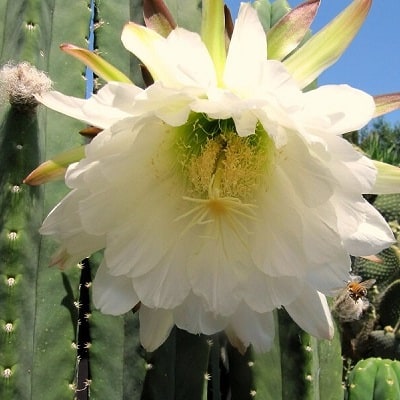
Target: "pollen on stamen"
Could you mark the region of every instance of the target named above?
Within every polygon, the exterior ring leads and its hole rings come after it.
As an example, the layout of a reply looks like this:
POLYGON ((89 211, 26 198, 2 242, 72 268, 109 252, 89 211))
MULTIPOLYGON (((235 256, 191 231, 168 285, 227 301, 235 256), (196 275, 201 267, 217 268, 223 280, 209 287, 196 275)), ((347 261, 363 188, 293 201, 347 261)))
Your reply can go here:
POLYGON ((215 167, 218 156, 221 150, 221 145, 215 140, 208 140, 201 150, 201 154, 197 155, 192 155, 187 165, 187 174, 190 182, 193 186, 193 192, 198 194, 207 193, 211 179, 215 171, 215 167))
POLYGON ((268 170, 273 159, 272 147, 257 136, 250 138, 239 137, 235 132, 226 132, 206 141, 200 148, 199 152, 191 155, 187 161, 183 163, 186 176, 189 183, 188 194, 194 197, 205 197, 209 191, 209 185, 213 184, 213 191, 221 197, 236 197, 242 200, 254 198, 254 193, 264 185, 268 170))
POLYGON ((268 164, 267 152, 265 148, 252 144, 248 138, 243 138, 236 135, 230 135, 225 151, 225 160, 224 158, 221 179, 221 189, 222 193, 235 197, 246 199, 252 196, 259 186, 264 181, 268 164))

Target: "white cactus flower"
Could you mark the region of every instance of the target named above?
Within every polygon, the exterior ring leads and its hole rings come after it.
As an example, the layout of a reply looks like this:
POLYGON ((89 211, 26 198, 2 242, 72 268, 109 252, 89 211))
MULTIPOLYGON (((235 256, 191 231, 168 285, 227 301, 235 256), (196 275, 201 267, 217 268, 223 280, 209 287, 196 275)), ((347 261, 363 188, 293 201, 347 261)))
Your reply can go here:
POLYGON ((174 325, 193 333, 211 334, 226 329, 232 330, 244 345, 252 344, 259 351, 269 349, 274 337, 273 311, 282 306, 305 331, 322 338, 332 338, 333 326, 325 295, 348 279, 351 255, 371 255, 390 245, 394 240, 391 230, 383 218, 361 195, 373 192, 378 172, 372 161, 355 150, 341 135, 364 126, 373 117, 375 106, 372 96, 345 85, 331 85, 304 92, 302 83, 308 84, 305 72, 294 79, 290 64, 268 59, 266 37, 255 10, 249 4, 242 4, 226 57, 221 46, 212 52, 199 35, 177 27, 165 38, 145 27, 128 23, 121 37, 126 48, 138 56, 152 74, 155 82, 144 90, 130 83, 110 82, 88 101, 50 92, 37 97, 44 105, 104 129, 85 149, 85 158, 67 168, 66 183, 72 190, 53 210, 43 223, 42 234, 55 236, 62 244, 55 261, 66 264, 74 263, 100 249, 104 249, 104 258, 93 283, 95 305, 105 313, 117 315, 127 312, 140 302, 141 341, 148 350, 153 350, 163 343, 174 325))

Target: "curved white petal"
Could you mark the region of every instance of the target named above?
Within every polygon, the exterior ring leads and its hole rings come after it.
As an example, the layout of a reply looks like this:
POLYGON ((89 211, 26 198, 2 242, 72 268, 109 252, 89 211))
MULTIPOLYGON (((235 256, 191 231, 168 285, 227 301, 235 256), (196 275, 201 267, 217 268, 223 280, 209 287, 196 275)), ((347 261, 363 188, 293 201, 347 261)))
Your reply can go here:
POLYGON ((140 340, 145 349, 150 352, 158 348, 168 337, 173 327, 173 317, 172 312, 161 309, 152 309, 145 306, 141 305, 139 312, 140 330, 140 340))
MULTIPOLYGON (((324 140, 326 147, 323 151, 318 151, 314 145, 313 149, 316 155, 325 161, 325 165, 333 172, 337 178, 337 182, 345 193, 369 193, 376 179, 377 171, 372 161, 357 151, 352 144, 340 136, 324 135, 324 140)), ((319 150, 322 150, 320 145, 319 150)))
POLYGON ((105 129, 109 127, 120 120, 129 116, 136 95, 142 90, 134 85, 114 82, 106 85, 95 95, 86 100, 68 96, 56 91, 47 92, 40 95, 36 95, 37 100, 46 106, 54 110, 97 127, 105 129))
POLYGON ((124 28, 121 39, 125 47, 139 58, 147 67, 155 80, 161 81, 165 86, 179 88, 183 86, 207 87, 216 83, 216 78, 213 64, 208 52, 199 35, 181 28, 175 28, 166 39, 155 32, 142 26, 132 23, 128 23, 124 28), (187 57, 187 52, 190 48, 190 57, 187 57))
POLYGON ((189 280, 191 286, 194 293, 203 299, 211 311, 223 315, 231 315, 240 301, 238 290, 240 279, 238 275, 245 264, 241 264, 234 254, 228 254, 226 250, 241 252, 243 247, 233 238, 228 236, 233 235, 227 227, 227 231, 222 234, 229 237, 224 243, 219 240, 212 240, 213 236, 209 236, 209 240, 205 239, 199 248, 193 255, 193 259, 189 260, 188 268, 189 280), (213 253, 212 261, 208 256, 213 253))
POLYGON ((261 24, 258 18, 256 10, 249 4, 242 3, 239 10, 238 19, 236 20, 235 27, 230 43, 223 79, 225 86, 238 94, 246 94, 257 89, 263 72, 263 62, 266 58, 267 45, 265 33, 261 24))
POLYGON ((274 317, 272 312, 260 314, 255 312, 244 304, 240 304, 234 315, 230 318, 231 322, 231 326, 233 330, 245 347, 251 344, 256 352, 264 352, 269 350, 272 346, 275 334, 275 330, 274 317))
MULTIPOLYGON (((257 313, 262 314, 267 312, 271 312, 275 309, 290 303, 299 295, 301 288, 298 282, 299 278, 292 276, 286 276, 272 277, 256 270, 249 270, 247 280, 243 280, 241 289, 242 289, 243 300, 249 308, 257 313)), ((241 292, 240 288, 238 291, 241 292)))
POLYGON ((352 205, 353 207, 357 207, 357 211, 363 215, 363 220, 359 221, 355 232, 344 239, 344 246, 348 249, 349 253, 355 256, 365 256, 378 253, 392 244, 396 242, 391 229, 380 213, 371 205, 366 201, 361 201, 357 204, 352 205))
POLYGON ((83 229, 80 218, 78 208, 79 201, 87 196, 87 192, 79 192, 74 190, 69 193, 49 214, 44 221, 39 231, 42 235, 54 235, 58 240, 62 242, 64 250, 67 251, 74 262, 78 262, 95 252, 105 247, 105 235, 92 235, 83 229))
POLYGON ((149 87, 140 95, 136 97, 135 110, 135 115, 142 116, 146 114, 153 114, 171 126, 179 126, 184 124, 188 119, 190 111, 190 104, 205 93, 202 89, 194 88, 177 89, 165 87, 162 82, 158 81, 149 87))
POLYGON ((117 277, 110 275, 108 268, 104 261, 103 262, 97 271, 93 284, 93 300, 95 307, 99 309, 105 314, 118 315, 125 313, 132 309, 139 301, 139 300, 132 287, 132 281, 128 278, 123 276, 117 277))
POLYGON ((332 339, 334 331, 333 323, 330 311, 325 296, 310 287, 305 285, 303 291, 295 301, 285 307, 293 320, 304 330, 312 335, 322 339, 332 339))
POLYGON ((226 327, 228 319, 211 312, 207 311, 207 306, 203 300, 191 293, 184 301, 182 304, 173 310, 175 324, 180 328, 194 334, 198 334, 202 333, 207 335, 211 335, 223 330, 226 327))
POLYGON ((302 138, 291 132, 287 132, 290 137, 278 160, 279 168, 293 188, 296 194, 301 200, 303 204, 309 207, 314 207, 320 204, 326 203, 328 199, 332 196, 336 183, 336 179, 333 173, 326 164, 313 155, 306 144, 300 139, 302 138), (315 194, 318 190, 318 195, 315 194))
POLYGON ((303 94, 304 101, 303 120, 304 124, 314 130, 321 129, 327 133, 336 134, 342 134, 359 129, 366 125, 373 117, 375 106, 373 97, 359 90, 353 88, 347 85, 325 85, 303 94), (323 124, 320 128, 315 124, 316 120, 315 116, 319 116, 323 124))
POLYGON ((183 302, 188 294, 191 287, 187 278, 185 268, 180 256, 175 250, 172 255, 168 253, 157 265, 144 275, 142 275, 133 279, 134 287, 143 304, 150 307, 162 307, 167 309, 171 309, 176 307, 183 302), (179 285, 175 284, 179 276, 179 285))

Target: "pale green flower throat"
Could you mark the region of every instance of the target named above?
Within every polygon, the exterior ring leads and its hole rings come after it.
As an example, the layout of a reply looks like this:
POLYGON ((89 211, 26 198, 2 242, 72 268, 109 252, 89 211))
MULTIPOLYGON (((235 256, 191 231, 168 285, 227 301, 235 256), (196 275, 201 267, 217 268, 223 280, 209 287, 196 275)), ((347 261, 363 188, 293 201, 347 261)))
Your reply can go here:
POLYGON ((201 114, 193 114, 187 123, 179 129, 180 133, 177 143, 178 153, 178 159, 187 189, 188 197, 200 199, 211 199, 234 198, 244 202, 252 202, 261 190, 266 190, 268 176, 274 164, 275 154, 275 145, 259 123, 254 134, 247 137, 241 137, 236 133, 234 124, 231 119, 223 120, 212 120, 201 114))

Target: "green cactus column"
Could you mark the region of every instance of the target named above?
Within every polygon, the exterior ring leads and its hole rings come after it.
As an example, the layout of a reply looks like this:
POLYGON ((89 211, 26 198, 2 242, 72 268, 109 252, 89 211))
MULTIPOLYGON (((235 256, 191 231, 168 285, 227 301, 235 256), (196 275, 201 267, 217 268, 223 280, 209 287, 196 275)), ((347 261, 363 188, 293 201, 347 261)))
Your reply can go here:
POLYGON ((348 382, 348 400, 396 400, 400 398, 400 362, 395 360, 376 358, 369 358, 358 362, 350 374, 348 382))
MULTIPOLYGON (((47 188, 30 187, 22 183, 23 178, 43 160, 81 141, 76 133, 81 125, 70 119, 60 117, 40 109, 9 104, 6 100, 0 111, 0 180, 2 189, 0 196, 1 221, 0 226, 0 317, 1 323, 0 344, 0 399, 71 399, 74 391, 68 386, 73 382, 76 355, 72 345, 75 339, 74 300, 77 287, 77 271, 62 275, 56 270, 47 268, 54 245, 41 239, 38 230, 45 214, 66 191, 64 184, 50 184, 47 188)), ((82 78, 83 69, 79 63, 61 55, 57 44, 69 40, 84 46, 88 28, 89 10, 84 2, 73 2, 30 0, 16 1, 1 1, 0 11, 3 21, 0 33, 1 43, 0 61, 2 66, 10 60, 15 63, 27 61, 41 69, 49 71, 51 75, 56 77, 58 87, 78 96, 84 95, 85 82, 82 78)))
POLYGON ((0 129, 0 182, 2 190, 0 196, 1 221, 0 238, 0 297, 1 301, 0 316, 0 336, 1 340, 0 361, 0 397, 4 399, 21 398, 30 398, 30 376, 32 369, 32 355, 34 350, 33 331, 35 324, 35 283, 37 279, 37 268, 39 256, 39 235, 36 228, 40 224, 41 214, 38 210, 43 207, 43 188, 31 188, 21 185, 24 172, 33 167, 39 161, 39 145, 37 141, 38 126, 37 113, 33 110, 19 110, 14 107, 7 111, 0 129))

